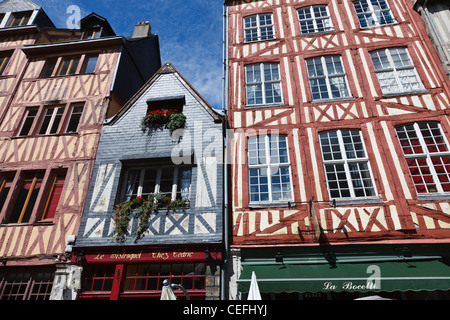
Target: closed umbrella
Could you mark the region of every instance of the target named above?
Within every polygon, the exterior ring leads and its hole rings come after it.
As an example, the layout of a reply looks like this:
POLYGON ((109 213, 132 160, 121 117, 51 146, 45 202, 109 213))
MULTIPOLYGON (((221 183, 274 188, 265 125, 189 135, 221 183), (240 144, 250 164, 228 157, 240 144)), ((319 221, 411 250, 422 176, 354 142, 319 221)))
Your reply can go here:
POLYGON ((250 288, 249 291, 248 300, 262 300, 259 289, 255 272, 252 273, 250 288))
POLYGON ((161 299, 159 300, 177 300, 176 296, 174 294, 169 282, 164 281, 162 289, 161 299))

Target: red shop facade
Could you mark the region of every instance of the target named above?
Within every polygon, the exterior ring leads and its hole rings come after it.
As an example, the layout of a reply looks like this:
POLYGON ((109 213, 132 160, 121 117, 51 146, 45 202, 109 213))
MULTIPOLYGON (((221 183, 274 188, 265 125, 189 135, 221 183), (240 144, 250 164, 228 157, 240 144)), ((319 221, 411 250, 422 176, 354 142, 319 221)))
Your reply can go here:
MULTIPOLYGON (((147 247, 84 248, 78 247, 72 256, 72 263, 83 267, 80 284, 82 289, 77 297, 81 300, 160 300, 164 280, 168 280, 172 284, 181 285, 187 292, 191 300, 215 300, 220 298, 220 272, 222 257, 221 248, 212 246, 179 246, 153 247, 147 247)), ((186 295, 180 290, 173 290, 179 300, 187 299, 186 295)))

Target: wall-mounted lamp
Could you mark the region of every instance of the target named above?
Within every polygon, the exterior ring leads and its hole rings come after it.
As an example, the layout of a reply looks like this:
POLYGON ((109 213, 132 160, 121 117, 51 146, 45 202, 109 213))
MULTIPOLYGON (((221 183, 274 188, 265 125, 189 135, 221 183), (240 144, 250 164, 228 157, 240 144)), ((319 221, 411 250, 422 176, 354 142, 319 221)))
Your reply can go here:
POLYGON ((76 261, 75 259, 76 264, 82 264, 84 260, 85 256, 85 255, 84 251, 80 251, 76 256, 76 261))
POLYGON ((210 260, 217 260, 217 252, 215 248, 213 252, 212 253, 208 247, 205 251, 205 260, 209 261, 210 260))
POLYGON ((6 266, 7 262, 7 259, 2 259, 1 262, 3 266, 6 266))
POLYGON ((284 262, 284 258, 282 254, 280 253, 282 252, 277 252, 275 256, 275 261, 278 263, 282 263, 284 262))

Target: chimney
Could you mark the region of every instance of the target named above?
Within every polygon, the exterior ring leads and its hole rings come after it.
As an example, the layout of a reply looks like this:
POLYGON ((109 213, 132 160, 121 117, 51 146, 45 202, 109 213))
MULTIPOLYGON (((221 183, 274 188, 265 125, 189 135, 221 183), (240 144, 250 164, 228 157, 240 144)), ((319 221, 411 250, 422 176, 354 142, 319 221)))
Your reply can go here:
POLYGON ((149 22, 147 21, 145 22, 138 22, 138 23, 135 27, 132 37, 133 38, 138 38, 147 37, 151 35, 151 26, 149 22))

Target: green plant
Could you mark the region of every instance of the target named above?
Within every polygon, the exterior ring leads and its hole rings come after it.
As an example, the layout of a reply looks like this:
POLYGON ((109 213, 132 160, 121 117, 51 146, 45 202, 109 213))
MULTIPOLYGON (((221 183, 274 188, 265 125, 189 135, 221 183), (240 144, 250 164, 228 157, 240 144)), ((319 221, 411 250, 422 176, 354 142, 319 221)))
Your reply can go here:
POLYGON ((114 229, 114 239, 120 243, 124 243, 126 239, 126 236, 129 231, 129 222, 130 224, 132 213, 137 219, 137 224, 132 236, 135 238, 135 242, 141 238, 148 229, 148 221, 152 212, 157 212, 162 209, 171 210, 184 209, 189 206, 189 200, 172 200, 172 198, 162 194, 150 194, 147 200, 140 197, 117 205, 114 210, 115 215, 114 220, 115 224, 114 229))
POLYGON ((175 130, 184 128, 186 123, 186 119, 185 115, 178 111, 174 109, 167 110, 161 109, 157 109, 159 110, 149 111, 147 114, 141 121, 141 128, 144 133, 148 131, 150 133, 154 131, 158 128, 164 127, 169 129, 171 136, 175 130))

